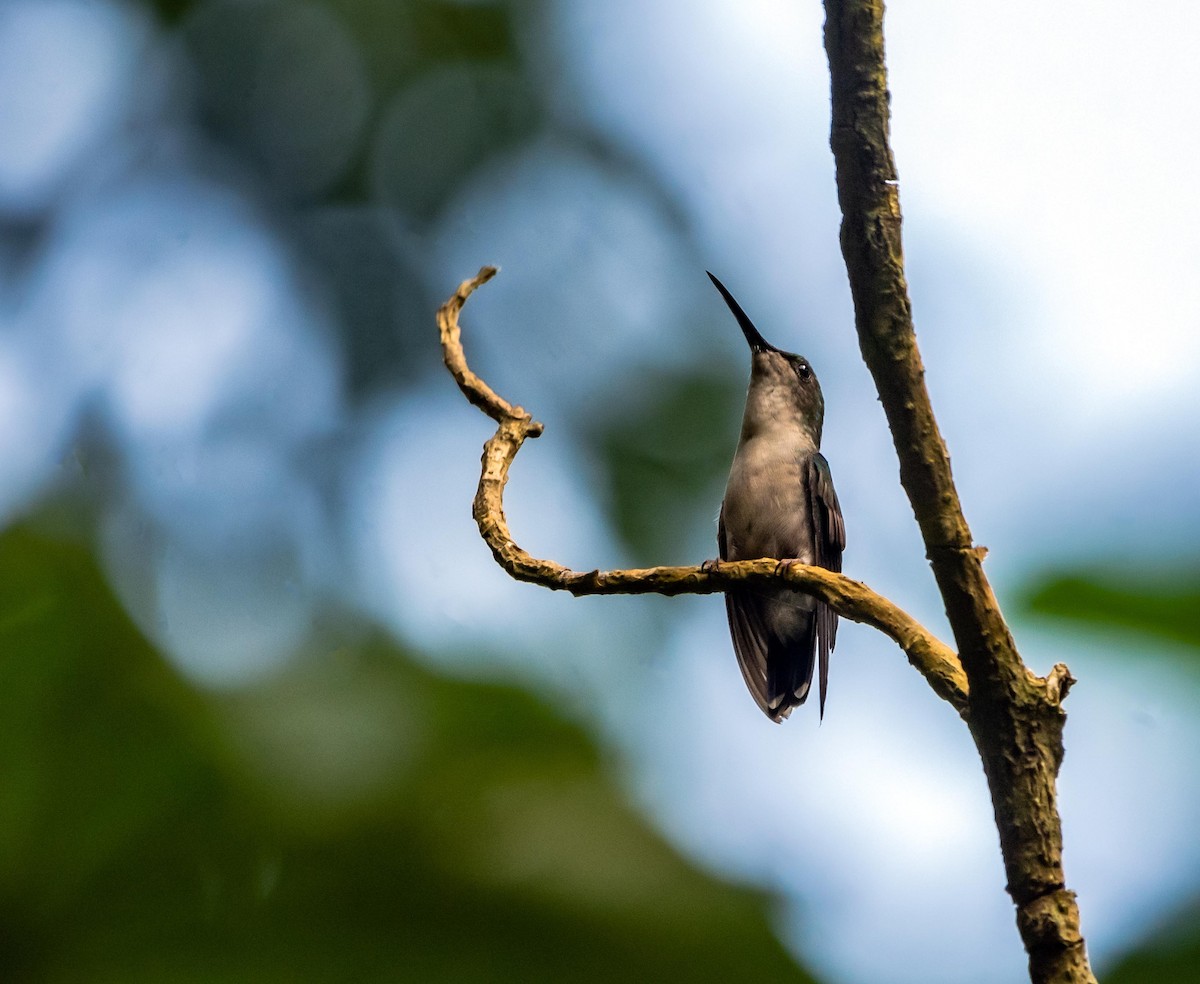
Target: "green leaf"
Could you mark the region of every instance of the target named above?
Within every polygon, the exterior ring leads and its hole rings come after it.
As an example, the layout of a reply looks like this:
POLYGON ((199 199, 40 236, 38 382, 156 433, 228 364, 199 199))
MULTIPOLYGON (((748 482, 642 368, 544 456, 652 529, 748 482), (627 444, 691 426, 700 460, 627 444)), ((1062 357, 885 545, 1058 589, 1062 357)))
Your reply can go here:
POLYGON ((1134 952, 1123 958, 1115 967, 1102 975, 1106 984, 1200 984, 1200 899, 1196 899, 1182 909, 1172 924, 1153 936, 1134 952))
POLYGON ((1101 629, 1127 630, 1200 650, 1200 570, 1188 568, 1172 572, 1144 573, 1150 566, 1131 563, 1119 568, 1115 565, 1044 574, 1033 580, 1020 596, 1020 604, 1029 613, 1051 617, 1101 629))
POLYGON ((628 806, 587 735, 536 698, 515 688, 442 679, 417 666, 392 644, 354 622, 333 622, 320 646, 280 677, 228 695, 205 695, 182 680, 123 615, 85 550, 17 529, 0 537, 0 774, 5 778, 0 843, 0 980, 22 982, 418 981, 806 980, 771 932, 764 896, 715 881, 687 863, 628 806))

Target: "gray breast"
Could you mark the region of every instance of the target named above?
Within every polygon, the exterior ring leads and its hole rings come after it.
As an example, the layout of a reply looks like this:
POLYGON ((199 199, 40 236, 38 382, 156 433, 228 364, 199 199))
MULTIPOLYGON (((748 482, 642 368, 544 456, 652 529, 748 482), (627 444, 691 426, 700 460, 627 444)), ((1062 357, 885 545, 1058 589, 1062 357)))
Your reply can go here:
POLYGON ((750 441, 738 449, 727 485, 723 511, 729 559, 751 559, 761 557, 774 557, 812 563, 814 556, 808 499, 803 484, 802 455, 778 449, 762 441, 750 441))

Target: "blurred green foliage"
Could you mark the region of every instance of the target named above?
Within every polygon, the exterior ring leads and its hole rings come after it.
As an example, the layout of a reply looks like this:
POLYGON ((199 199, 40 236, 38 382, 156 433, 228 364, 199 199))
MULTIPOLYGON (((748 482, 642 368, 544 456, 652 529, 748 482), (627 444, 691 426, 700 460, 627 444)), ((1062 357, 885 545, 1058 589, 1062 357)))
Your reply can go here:
MULTIPOLYGON (((372 78, 381 86, 392 86, 430 62, 466 58, 510 61, 514 56, 514 40, 510 25, 508 4, 480 2, 463 3, 452 0, 315 0, 340 14, 350 27, 366 56, 372 78)), ((166 25, 176 24, 198 9, 212 6, 221 0, 149 0, 148 4, 166 25)), ((232 0, 245 6, 251 4, 267 8, 279 0, 232 0)))
MULTIPOLYGON (((280 675, 235 692, 206 693, 183 679, 123 613, 85 547, 21 527, 0 535, 0 982, 416 981, 807 980, 773 933, 765 895, 712 880, 682 859, 626 803, 602 754, 582 731, 523 690, 439 678, 354 618, 323 615, 310 649, 280 675)), ((418 347, 434 356, 431 311, 402 233, 431 221, 476 167, 546 124, 515 47, 514 5, 398 0, 211 0, 158 0, 153 6, 185 48, 205 129, 233 157, 259 174, 280 224, 295 236, 344 323, 348 383, 356 393, 415 379, 418 347), (291 33, 293 11, 328 11, 332 34, 291 33), (279 67, 284 55, 312 71, 293 77, 279 67)), ((677 542, 678 504, 704 499, 694 476, 715 474, 732 445, 717 423, 736 418, 737 394, 702 378, 655 388, 652 403, 597 440, 609 448, 629 542, 677 542)))
POLYGON ((390 386, 411 384, 422 373, 441 370, 430 322, 443 290, 427 294, 422 264, 428 244, 423 237, 477 169, 545 130, 548 124, 545 106, 518 48, 514 23, 519 6, 512 3, 462 3, 419 0, 160 0, 154 6, 161 20, 171 26, 186 55, 198 118, 206 134, 254 178, 282 232, 293 237, 312 273, 312 288, 326 297, 344 357, 344 382, 352 399, 363 400, 390 386))
POLYGON ((716 519, 724 481, 736 442, 745 382, 732 376, 717 377, 698 374, 665 378, 661 374, 637 387, 628 387, 639 396, 623 402, 614 414, 593 423, 587 436, 605 463, 611 514, 618 533, 638 564, 690 563, 696 559, 686 553, 690 535, 698 528, 697 513, 706 513, 711 533, 710 556, 716 556, 716 519))
POLYGON ((414 222, 428 222, 476 165, 534 133, 541 121, 541 106, 523 81, 509 5, 440 3, 424 0, 215 0, 174 9, 195 75, 201 117, 207 130, 254 164, 268 186, 283 197, 353 204, 379 198, 414 222), (332 157, 339 164, 312 178, 313 161, 332 157), (366 90, 361 92, 353 66, 361 64, 366 90), (337 160, 338 151, 348 159, 350 167, 337 160), (294 75, 304 65, 307 75, 294 75))
POLYGON ((1021 604, 1031 614, 1048 616, 1093 628, 1127 630, 1161 640, 1185 644, 1200 658, 1200 569, 1192 567, 1172 572, 1156 570, 1154 564, 1100 565, 1094 568, 1043 574, 1031 582, 1021 596, 1021 604))
POLYGON ((1184 909, 1174 922, 1136 952, 1124 958, 1119 964, 1103 975, 1104 984, 1195 984, 1200 981, 1200 898, 1184 909))
POLYGON ((623 801, 591 741, 535 698, 512 688, 444 680, 418 668, 397 648, 351 621, 321 628, 324 649, 277 678, 233 694, 204 694, 181 679, 125 617, 85 549, 17 528, 0 537, 0 935, 0 980, 81 982, 252 981, 806 980, 771 932, 763 896, 704 877, 666 846, 623 801))

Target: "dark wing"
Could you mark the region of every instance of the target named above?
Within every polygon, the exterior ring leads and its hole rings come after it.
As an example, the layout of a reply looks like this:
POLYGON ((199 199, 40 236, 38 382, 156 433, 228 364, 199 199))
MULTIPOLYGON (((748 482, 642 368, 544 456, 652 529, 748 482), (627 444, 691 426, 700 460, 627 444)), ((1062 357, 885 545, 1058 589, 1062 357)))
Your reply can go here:
MULTIPOLYGON (((768 691, 767 662, 768 636, 757 600, 749 590, 743 587, 735 587, 726 591, 725 598, 728 621, 735 654, 747 688, 762 711, 774 720, 779 721, 778 711, 771 709, 768 691)), ((718 547, 721 560, 731 560, 722 506, 718 521, 718 547)))
MULTIPOLYGON (((813 454, 807 465, 806 483, 809 490, 810 515, 813 522, 814 564, 839 573, 842 568, 842 556, 846 543, 844 522, 826 459, 819 452, 813 454)), ((820 711, 822 718, 827 690, 829 654, 836 642, 837 616, 824 602, 818 601, 815 610, 816 634, 816 651, 819 662, 820 694, 820 711)))

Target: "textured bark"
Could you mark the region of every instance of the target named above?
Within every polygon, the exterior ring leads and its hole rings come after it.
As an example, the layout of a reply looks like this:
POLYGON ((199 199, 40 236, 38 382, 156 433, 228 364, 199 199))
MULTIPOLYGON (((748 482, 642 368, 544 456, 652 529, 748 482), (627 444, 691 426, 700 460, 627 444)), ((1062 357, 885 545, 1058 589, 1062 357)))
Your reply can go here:
POLYGON ((1062 759, 1063 699, 1072 679, 1061 663, 1046 679, 1036 677, 1023 664, 982 566, 985 550, 974 545, 953 481, 948 453, 934 417, 915 336, 904 271, 898 181, 889 142, 889 110, 883 38, 883 4, 878 0, 826 0, 826 47, 831 70, 833 117, 831 135, 842 214, 841 244, 849 276, 861 353, 874 379, 900 461, 900 476, 918 522, 969 684, 968 723, 982 759, 991 792, 1010 893, 1016 905, 1018 927, 1029 956, 1031 979, 1036 982, 1094 982, 1086 955, 1074 894, 1064 887, 1061 826, 1054 785, 1062 759))

